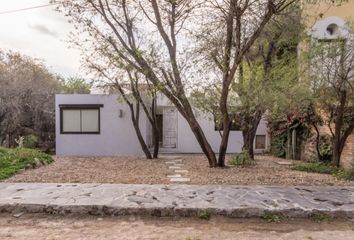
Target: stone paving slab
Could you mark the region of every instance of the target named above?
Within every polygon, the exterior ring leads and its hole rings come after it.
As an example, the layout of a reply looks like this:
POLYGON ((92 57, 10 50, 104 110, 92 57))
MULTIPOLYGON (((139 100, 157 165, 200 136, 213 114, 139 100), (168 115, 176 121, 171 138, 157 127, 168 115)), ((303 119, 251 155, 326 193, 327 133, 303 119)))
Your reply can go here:
POLYGON ((190 181, 190 178, 178 177, 172 177, 170 180, 170 181, 175 183, 178 182, 184 182, 185 183, 190 181))
POLYGON ((100 215, 131 215, 129 214, 164 216, 196 216, 202 212, 208 211, 212 215, 221 215, 231 217, 260 217, 266 213, 281 214, 290 217, 307 217, 315 213, 321 213, 336 217, 354 217, 354 187, 292 187, 258 186, 216 185, 135 185, 113 184, 65 184, 43 183, 0 183, 0 212, 37 212, 67 214, 72 213, 100 215))

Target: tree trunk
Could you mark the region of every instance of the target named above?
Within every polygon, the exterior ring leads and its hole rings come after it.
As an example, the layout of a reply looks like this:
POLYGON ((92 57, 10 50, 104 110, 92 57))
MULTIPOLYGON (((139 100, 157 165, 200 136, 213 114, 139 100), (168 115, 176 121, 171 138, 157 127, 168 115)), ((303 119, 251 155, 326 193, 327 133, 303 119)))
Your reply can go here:
POLYGON ((320 147, 320 133, 318 128, 316 124, 317 123, 312 122, 312 124, 316 132, 316 148, 317 156, 320 162, 321 160, 321 162, 324 161, 322 154, 321 156, 320 147))
POLYGON ((289 127, 287 129, 287 148, 286 155, 286 159, 290 159, 291 157, 290 158, 291 154, 291 131, 289 127))
POLYGON ((223 121, 222 137, 219 149, 218 166, 219 167, 225 167, 225 158, 227 150, 229 137, 230 132, 231 128, 231 122, 228 118, 223 121))
POLYGON ((176 102, 170 99, 173 104, 174 102, 177 109, 185 119, 188 123, 193 133, 203 152, 207 158, 208 159, 209 167, 218 167, 217 162, 215 154, 207 139, 194 114, 192 108, 190 104, 187 100, 187 99, 182 97, 178 100, 184 105, 178 104, 176 104, 176 102))
POLYGON ((192 131, 196 138, 199 144, 202 149, 203 153, 205 154, 207 158, 209 163, 209 167, 218 167, 217 162, 215 154, 209 143, 204 134, 204 133, 196 119, 194 116, 194 115, 186 118, 185 118, 190 126, 192 131))
POLYGON ((292 160, 295 160, 296 158, 296 149, 297 147, 296 144, 297 146, 296 141, 296 137, 297 139, 296 134, 296 129, 292 129, 292 134, 291 132, 292 136, 292 160))
POLYGON ((136 134, 139 142, 145 155, 147 159, 152 159, 152 156, 150 152, 149 148, 146 143, 142 135, 139 125, 140 108, 138 102, 136 105, 136 112, 134 115, 134 108, 132 104, 129 105, 131 110, 131 117, 136 134))
POLYGON ((156 126, 153 126, 152 132, 153 144, 154 148, 153 153, 153 158, 158 158, 159 149, 160 141, 159 136, 159 132, 156 126))
POLYGON ((244 144, 243 145, 242 150, 248 152, 250 158, 254 160, 254 149, 253 147, 254 141, 259 123, 262 118, 263 113, 264 112, 259 110, 252 114, 246 113, 242 113, 242 114, 244 118, 243 122, 244 126, 242 126, 242 132, 244 144))
POLYGON ((339 145, 339 142, 335 139, 334 138, 333 145, 332 144, 333 148, 332 163, 332 164, 338 167, 340 166, 340 161, 341 153, 339 145))
POLYGON ((242 131, 243 139, 244 143, 242 149, 244 151, 246 151, 251 159, 254 159, 254 150, 253 145, 255 136, 255 132, 247 129, 242 131))
POLYGON ((347 91, 344 90, 340 91, 340 103, 336 110, 336 115, 337 115, 335 123, 335 131, 333 141, 333 149, 332 164, 338 167, 340 166, 340 159, 342 151, 344 147, 341 143, 341 139, 343 123, 344 119, 344 111, 346 100, 346 92, 347 91))
POLYGON ((148 147, 146 144, 144 139, 141 133, 140 129, 138 125, 138 123, 134 122, 133 121, 133 125, 138 138, 140 144, 145 155, 147 159, 152 159, 152 156, 148 147))

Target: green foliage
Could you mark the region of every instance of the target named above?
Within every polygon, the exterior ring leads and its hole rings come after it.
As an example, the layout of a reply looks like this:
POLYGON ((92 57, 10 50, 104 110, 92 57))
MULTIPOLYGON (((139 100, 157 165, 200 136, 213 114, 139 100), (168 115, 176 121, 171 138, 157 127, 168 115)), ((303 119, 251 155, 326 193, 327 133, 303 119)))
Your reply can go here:
POLYGON ((336 174, 336 177, 339 179, 349 181, 354 181, 354 166, 352 169, 345 171, 341 171, 336 174))
POLYGON ((69 78, 65 80, 64 79, 60 79, 61 83, 62 83, 62 87, 65 93, 72 94, 89 94, 91 90, 92 84, 88 83, 83 79, 79 78, 69 78))
POLYGON ((242 152, 234 156, 230 162, 230 165, 236 166, 244 168, 246 167, 250 167, 256 165, 256 161, 249 156, 248 152, 244 151, 242 151, 242 152))
POLYGON ((326 174, 330 174, 336 177, 337 179, 349 181, 354 181, 354 168, 353 168, 349 170, 344 170, 343 168, 337 167, 328 163, 318 162, 313 162, 309 163, 299 164, 291 167, 292 170, 302 171, 306 172, 315 173, 326 174))
POLYGON ((300 151, 300 144, 298 143, 307 139, 312 135, 310 130, 311 126, 311 121, 308 117, 309 113, 308 109, 304 108, 303 111, 286 112, 281 115, 277 115, 272 112, 268 115, 268 126, 272 135, 271 140, 271 155, 278 157, 285 157, 286 153, 288 137, 288 131, 296 130, 296 135, 297 147, 296 151, 300 151))
POLYGON ((285 145, 286 143, 286 138, 283 133, 278 135, 276 135, 271 138, 271 154, 276 157, 284 158, 286 155, 285 145))
POLYGON ((309 216, 309 218, 313 221, 318 222, 316 223, 321 223, 325 222, 328 223, 333 221, 333 218, 330 216, 326 214, 322 213, 321 213, 317 212, 319 213, 314 213, 309 216))
POLYGON ((19 170, 24 168, 28 164, 35 165, 35 158, 48 163, 51 163, 53 160, 51 156, 42 152, 38 150, 33 149, 23 148, 8 149, 0 147, 0 180, 5 179, 15 174, 19 170))
POLYGON ((198 218, 205 220, 209 220, 211 216, 210 211, 206 210, 201 210, 203 211, 198 212, 198 218))
POLYGON ((341 169, 335 166, 329 164, 316 162, 312 162, 310 163, 298 164, 291 167, 292 170, 302 171, 306 172, 315 173, 328 174, 332 174, 334 175, 341 171, 341 169))
POLYGON ((38 137, 32 134, 25 136, 23 142, 23 147, 28 148, 35 148, 37 145, 38 141, 38 137))
POLYGON ((265 220, 270 223, 280 223, 285 221, 288 219, 285 216, 276 214, 266 213, 261 216, 261 217, 264 221, 265 220))
POLYGON ((322 135, 320 136, 319 145, 319 150, 321 157, 321 161, 328 162, 330 162, 332 158, 333 149, 332 142, 332 137, 329 135, 322 135))

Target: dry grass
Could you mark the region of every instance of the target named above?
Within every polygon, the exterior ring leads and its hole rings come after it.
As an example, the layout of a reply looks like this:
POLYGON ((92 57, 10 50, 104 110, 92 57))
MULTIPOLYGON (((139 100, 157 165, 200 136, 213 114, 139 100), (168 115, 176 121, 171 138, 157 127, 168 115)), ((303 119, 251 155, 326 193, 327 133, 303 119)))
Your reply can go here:
MULTIPOLYGON (((6 182, 61 182, 84 183, 111 183, 134 184, 168 184, 169 180, 166 176, 169 172, 162 154, 159 160, 147 160, 142 157, 56 157, 54 163, 40 168, 26 171, 6 180, 6 182)), ((330 175, 324 174, 309 173, 290 170, 290 166, 280 165, 276 163, 283 160, 267 156, 256 156, 257 165, 249 168, 244 168, 230 167, 222 169, 215 169, 209 168, 205 157, 201 155, 179 155, 183 160, 184 165, 183 169, 190 171, 185 176, 191 179, 190 184, 227 184, 250 185, 283 185, 287 186, 298 185, 313 185, 317 186, 324 185, 353 186, 354 182, 341 181, 330 175)))

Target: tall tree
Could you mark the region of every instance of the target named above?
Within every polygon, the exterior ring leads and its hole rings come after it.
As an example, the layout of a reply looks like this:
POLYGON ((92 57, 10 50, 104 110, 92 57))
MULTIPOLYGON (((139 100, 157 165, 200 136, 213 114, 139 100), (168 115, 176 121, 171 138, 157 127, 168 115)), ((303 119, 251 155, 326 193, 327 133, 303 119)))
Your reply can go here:
POLYGON ((154 86, 168 98, 186 120, 208 160, 211 167, 224 166, 224 160, 228 142, 230 118, 228 114, 228 100, 229 90, 237 69, 244 55, 257 39, 267 22, 271 19, 273 15, 279 13, 292 4, 296 0, 272 0, 250 1, 246 0, 220 1, 193 1, 189 0, 169 1, 160 1, 156 0, 146 1, 134 1, 118 0, 114 1, 98 0, 81 0, 77 1, 62 1, 64 8, 79 29, 87 33, 89 42, 103 41, 109 43, 109 47, 116 55, 145 76, 154 86), (189 58, 189 49, 194 46, 187 30, 195 30, 200 22, 200 17, 215 21, 208 16, 216 15, 219 22, 216 31, 226 36, 221 43, 223 50, 221 55, 215 56, 223 74, 222 87, 222 92, 219 105, 223 116, 224 128, 218 164, 216 157, 195 116, 191 105, 187 98, 187 85, 191 80, 187 72, 193 65, 189 58))
POLYGON ((177 1, 134 1, 118 0, 114 1, 96 0, 82 0, 78 1, 60 1, 76 26, 89 35, 86 42, 80 46, 90 52, 89 46, 99 42, 105 42, 110 51, 118 58, 124 60, 126 65, 130 65, 137 71, 145 76, 152 84, 157 89, 167 97, 187 121, 202 150, 207 157, 211 167, 216 167, 216 157, 206 137, 193 112, 192 107, 187 98, 185 85, 189 78, 185 75, 185 70, 189 62, 185 63, 186 56, 181 53, 188 53, 188 44, 178 44, 186 35, 183 30, 186 23, 190 18, 198 4, 194 1, 185 0, 177 1))
POLYGON ((55 131, 54 116, 54 96, 56 92, 60 92, 60 85, 56 77, 50 73, 42 63, 21 54, 12 52, 0 52, 0 140, 0 144, 6 142, 9 147, 15 146, 15 138, 26 135, 32 134, 36 135, 42 141, 53 141, 53 136, 55 131))
POLYGON ((204 42, 204 51, 214 62, 219 74, 219 79, 221 87, 221 92, 219 102, 219 108, 221 113, 223 129, 221 142, 219 150, 218 166, 225 166, 225 156, 227 149, 229 136, 233 119, 230 110, 229 97, 232 85, 237 77, 237 71, 240 70, 240 65, 243 61, 246 54, 254 44, 261 34, 268 22, 276 15, 282 12, 297 1, 290 0, 278 1, 238 1, 210 1, 210 11, 208 12, 209 18, 206 18, 207 26, 199 36, 204 42))
POLYGON ((354 44, 353 46, 354 33, 353 28, 348 26, 346 30, 348 33, 332 40, 324 40, 312 39, 311 49, 309 55, 310 64, 311 86, 316 102, 316 106, 320 109, 333 137, 333 148, 332 163, 339 167, 341 155, 348 137, 353 132, 354 126, 354 44))

